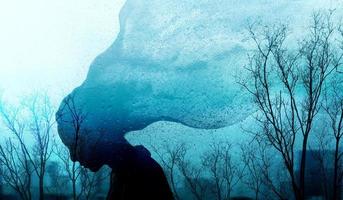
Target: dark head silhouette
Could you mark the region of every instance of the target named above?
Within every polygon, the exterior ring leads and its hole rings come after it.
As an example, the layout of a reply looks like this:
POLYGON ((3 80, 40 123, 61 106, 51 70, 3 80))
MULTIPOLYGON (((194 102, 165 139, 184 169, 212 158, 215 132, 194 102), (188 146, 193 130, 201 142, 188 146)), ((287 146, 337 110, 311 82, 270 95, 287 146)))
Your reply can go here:
POLYGON ((152 159, 149 151, 144 146, 133 146, 127 142, 124 137, 125 131, 117 133, 111 131, 105 126, 98 130, 86 129, 87 115, 76 104, 75 92, 64 99, 59 110, 56 115, 59 133, 64 144, 69 148, 72 161, 80 161, 80 164, 94 171, 99 170, 103 165, 107 165, 112 168, 111 183, 108 199, 157 199, 174 199, 162 169, 158 163, 152 159))

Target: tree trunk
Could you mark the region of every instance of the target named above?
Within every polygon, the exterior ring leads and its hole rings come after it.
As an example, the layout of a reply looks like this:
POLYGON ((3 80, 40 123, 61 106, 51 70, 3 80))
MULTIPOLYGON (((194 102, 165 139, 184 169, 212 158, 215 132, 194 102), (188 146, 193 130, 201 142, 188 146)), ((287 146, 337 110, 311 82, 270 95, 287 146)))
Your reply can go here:
POLYGON ((299 194, 298 199, 301 200, 305 199, 305 176, 306 162, 307 148, 308 134, 305 134, 304 136, 302 148, 301 159, 300 167, 299 182, 300 185, 299 190, 299 194))
POLYGON ((76 182, 74 179, 72 184, 73 196, 73 200, 77 200, 76 193, 76 182))
POLYGON ((338 185, 338 165, 339 157, 338 159, 339 147, 339 139, 336 139, 334 161, 334 168, 333 185, 333 198, 334 200, 338 199, 337 193, 338 185))
POLYGON ((72 172, 73 172, 72 177, 72 186, 73 200, 77 200, 76 189, 76 166, 75 167, 76 163, 74 162, 73 161, 72 172))
POLYGON ((42 175, 40 176, 39 177, 39 200, 44 200, 44 176, 42 175))
POLYGON ((294 194, 295 199, 297 200, 301 200, 301 196, 300 192, 301 193, 296 180, 297 180, 294 174, 293 168, 291 172, 289 172, 291 176, 292 186, 294 194))

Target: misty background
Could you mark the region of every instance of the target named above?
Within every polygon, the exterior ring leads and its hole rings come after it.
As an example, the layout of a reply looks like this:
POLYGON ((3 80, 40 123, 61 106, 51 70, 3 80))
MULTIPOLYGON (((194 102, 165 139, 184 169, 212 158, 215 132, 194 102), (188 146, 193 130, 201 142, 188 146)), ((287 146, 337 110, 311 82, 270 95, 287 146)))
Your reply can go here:
MULTIPOLYGON (((57 108, 62 99, 85 80, 90 65, 94 58, 107 49, 114 41, 119 31, 119 21, 118 14, 125 1, 109 0, 98 2, 87 0, 66 1, 68 0, 54 1, 34 0, 30 1, 8 0, 2 2, 0 8, 0 22, 1 26, 0 37, 0 53, 1 57, 0 64, 0 95, 5 102, 14 105, 34 93, 46 93, 50 99, 52 107, 57 108)), ((245 142, 251 136, 244 133, 247 127, 255 127, 255 122, 252 115, 235 124, 223 128, 212 130, 202 130, 190 128, 177 123, 161 121, 151 124, 145 129, 129 133, 126 137, 132 144, 142 144, 152 151, 153 157, 163 165, 163 160, 156 150, 163 149, 168 145, 187 144, 188 157, 198 166, 202 165, 202 155, 210 149, 212 144, 219 141, 239 144, 245 142)), ((309 24, 311 10, 318 8, 329 8, 341 5, 342 2, 332 0, 314 4, 310 1, 304 3, 306 12, 300 15, 304 20, 294 28, 295 32, 301 30, 309 24)), ((229 147, 234 159, 239 159, 240 146, 229 147)), ((6 128, 1 125, 0 130, 7 132, 6 128)), ((245 191, 237 189, 236 195, 245 191)), ((280 1, 279 7, 287 1, 280 1)), ((292 10, 288 15, 300 10, 292 10)), ((277 156, 272 157, 277 160, 277 156)))

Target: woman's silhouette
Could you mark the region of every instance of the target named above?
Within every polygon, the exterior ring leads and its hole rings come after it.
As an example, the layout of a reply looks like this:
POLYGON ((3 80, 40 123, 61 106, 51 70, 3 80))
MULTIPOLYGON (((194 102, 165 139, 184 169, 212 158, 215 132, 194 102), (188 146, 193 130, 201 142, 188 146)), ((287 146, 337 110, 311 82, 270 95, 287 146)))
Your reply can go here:
POLYGON ((91 131, 84 128, 83 123, 86 118, 80 110, 76 109, 74 96, 68 96, 63 102, 59 110, 56 115, 56 119, 58 123, 58 130, 60 137, 65 145, 69 148, 71 159, 78 162, 85 167, 93 171, 98 171, 103 165, 107 165, 112 168, 110 184, 107 200, 135 200, 140 199, 145 200, 169 200, 173 199, 173 195, 168 184, 167 180, 161 167, 151 156, 150 152, 144 146, 133 146, 124 138, 125 132, 117 134, 105 128, 101 131, 91 131))

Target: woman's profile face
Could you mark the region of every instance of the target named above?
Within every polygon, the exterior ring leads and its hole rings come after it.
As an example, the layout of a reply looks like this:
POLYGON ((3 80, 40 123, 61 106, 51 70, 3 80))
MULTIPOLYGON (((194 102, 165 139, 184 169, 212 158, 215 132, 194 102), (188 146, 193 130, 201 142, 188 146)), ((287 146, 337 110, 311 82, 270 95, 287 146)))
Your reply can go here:
POLYGON ((97 144, 89 138, 84 133, 80 131, 77 137, 75 132, 69 130, 69 132, 63 127, 59 124, 58 132, 63 143, 65 144, 69 151, 71 160, 75 162, 77 161, 83 166, 92 170, 92 171, 96 171, 102 167, 105 164, 102 155, 107 155, 107 148, 102 148, 105 146, 102 141, 98 141, 97 144), (76 139, 74 139, 77 138, 77 142, 76 139))
POLYGON ((93 171, 97 171, 104 165, 108 165, 111 167, 115 167, 122 159, 126 151, 132 147, 124 138, 124 133, 117 133, 106 127, 100 129, 100 128, 95 129, 90 126, 89 127, 90 121, 86 118, 90 116, 85 114, 78 109, 77 101, 67 96, 61 105, 56 115, 59 136, 69 150, 71 160, 80 162, 79 163, 83 166, 93 171))
POLYGON ((77 161, 83 166, 89 169, 94 172, 98 171, 103 165, 108 165, 112 168, 118 167, 128 154, 133 147, 128 143, 124 140, 119 140, 116 142, 110 142, 103 138, 97 140, 86 140, 80 139, 79 145, 77 149, 73 148, 73 145, 67 145, 69 149, 70 154, 73 161, 77 161))

